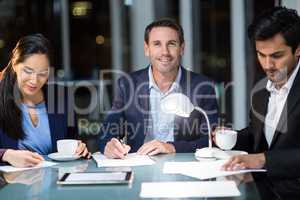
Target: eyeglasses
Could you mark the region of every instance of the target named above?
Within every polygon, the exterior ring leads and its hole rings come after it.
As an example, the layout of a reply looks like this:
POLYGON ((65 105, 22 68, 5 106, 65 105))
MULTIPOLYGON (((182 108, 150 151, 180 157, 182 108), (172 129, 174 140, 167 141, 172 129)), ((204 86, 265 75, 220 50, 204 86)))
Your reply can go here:
POLYGON ((37 72, 31 69, 27 68, 23 68, 22 70, 23 74, 27 76, 31 76, 36 75, 38 77, 43 78, 47 78, 49 75, 49 69, 48 69, 44 71, 37 72))

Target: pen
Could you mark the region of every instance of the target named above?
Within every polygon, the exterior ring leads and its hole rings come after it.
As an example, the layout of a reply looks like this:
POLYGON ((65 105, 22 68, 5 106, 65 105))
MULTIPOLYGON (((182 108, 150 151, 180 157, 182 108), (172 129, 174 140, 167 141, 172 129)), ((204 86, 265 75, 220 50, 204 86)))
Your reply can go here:
MULTIPOLYGON (((127 133, 126 130, 122 138, 121 136, 120 134, 118 139, 123 146, 127 144, 127 133)), ((127 153, 123 154, 126 155, 127 155, 127 153)))
POLYGON ((119 134, 118 140, 124 145, 128 144, 127 143, 127 133, 126 130, 123 136, 123 137, 119 134))

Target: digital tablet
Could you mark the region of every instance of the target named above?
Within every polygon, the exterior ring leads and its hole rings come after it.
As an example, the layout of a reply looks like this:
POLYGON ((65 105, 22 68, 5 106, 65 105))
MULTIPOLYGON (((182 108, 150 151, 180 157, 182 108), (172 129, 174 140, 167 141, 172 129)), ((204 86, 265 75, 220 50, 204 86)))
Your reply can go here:
POLYGON ((92 172, 72 173, 67 173, 63 174, 59 180, 58 179, 57 184, 64 185, 73 185, 94 184, 127 184, 131 182, 133 178, 133 174, 130 170, 130 172, 110 172, 104 171, 106 172, 92 172))

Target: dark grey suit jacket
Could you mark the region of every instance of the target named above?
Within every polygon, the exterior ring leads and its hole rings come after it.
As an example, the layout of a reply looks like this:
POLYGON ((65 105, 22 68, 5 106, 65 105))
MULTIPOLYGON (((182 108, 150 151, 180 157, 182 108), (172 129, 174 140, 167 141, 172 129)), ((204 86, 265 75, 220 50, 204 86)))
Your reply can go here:
MULTIPOLYGON (((298 195, 300 188, 300 110, 300 69, 296 76, 293 84, 290 90, 279 121, 272 141, 270 147, 268 145, 265 136, 264 129, 268 103, 269 97, 269 93, 265 88, 267 82, 266 78, 258 83, 252 91, 251 98, 250 123, 245 129, 239 131, 237 143, 235 149, 244 150, 248 151, 250 153, 259 153, 264 152, 266 159, 265 167, 267 171, 264 178, 267 178, 274 189, 281 192, 284 195, 298 195)), ((255 175, 260 178, 264 175, 259 176, 255 175)))

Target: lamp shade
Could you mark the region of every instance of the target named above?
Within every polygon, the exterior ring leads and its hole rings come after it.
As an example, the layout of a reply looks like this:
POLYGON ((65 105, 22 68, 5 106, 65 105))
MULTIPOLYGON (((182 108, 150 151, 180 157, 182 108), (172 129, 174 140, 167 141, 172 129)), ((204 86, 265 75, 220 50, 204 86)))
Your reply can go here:
POLYGON ((161 107, 162 111, 166 113, 173 114, 183 117, 189 117, 191 113, 195 108, 188 97, 181 93, 173 93, 165 97, 161 100, 161 107))

